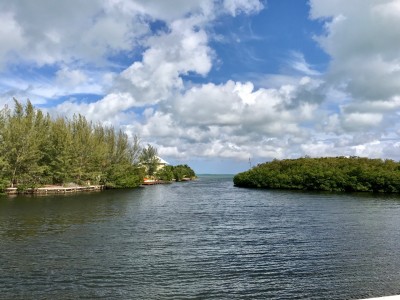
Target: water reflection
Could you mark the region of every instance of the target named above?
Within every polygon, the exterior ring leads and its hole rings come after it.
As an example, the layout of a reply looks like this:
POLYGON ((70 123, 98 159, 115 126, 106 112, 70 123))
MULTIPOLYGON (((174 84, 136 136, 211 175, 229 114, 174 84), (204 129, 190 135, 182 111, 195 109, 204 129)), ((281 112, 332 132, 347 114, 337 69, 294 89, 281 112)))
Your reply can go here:
POLYGON ((63 232, 73 226, 91 223, 103 222, 110 218, 116 218, 126 213, 126 195, 130 191, 104 191, 99 192, 65 195, 31 196, 4 197, 0 198, 0 235, 4 237, 17 240, 40 235, 55 234, 63 232))

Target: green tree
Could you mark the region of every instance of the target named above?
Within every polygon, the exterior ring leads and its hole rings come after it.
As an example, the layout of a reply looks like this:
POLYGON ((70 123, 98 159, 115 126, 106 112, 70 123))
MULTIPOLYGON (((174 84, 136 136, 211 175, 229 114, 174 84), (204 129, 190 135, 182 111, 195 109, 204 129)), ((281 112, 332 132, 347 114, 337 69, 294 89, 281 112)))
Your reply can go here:
POLYGON ((105 184, 110 187, 136 187, 142 183, 144 175, 144 166, 149 168, 150 173, 154 174, 158 164, 157 149, 149 145, 142 151, 138 137, 134 136, 130 141, 126 133, 114 130, 114 128, 91 123, 83 115, 77 115, 71 119, 60 117, 51 120, 50 115, 44 115, 41 110, 35 109, 29 100, 23 104, 14 99, 14 109, 10 110, 7 106, 0 110, 0 190, 17 184, 18 188, 33 187, 44 183, 63 184, 70 182, 84 184, 88 182, 105 184))
POLYGON ((157 172, 157 177, 161 180, 167 181, 171 181, 175 178, 174 173, 174 167, 172 166, 164 166, 162 169, 157 172))
POLYGON ((146 148, 143 148, 139 157, 139 160, 142 165, 146 168, 147 175, 152 176, 154 175, 157 170, 157 169, 159 162, 158 153, 157 149, 149 144, 148 144, 146 148))
POLYGON ((191 179, 195 177, 196 176, 194 171, 187 165, 186 164, 184 165, 178 165, 173 167, 173 171, 174 177, 176 181, 181 181, 185 179, 191 179))
POLYGON ((41 177, 44 172, 44 165, 39 165, 44 155, 43 150, 43 146, 46 142, 49 118, 44 116, 41 112, 34 109, 29 99, 25 106, 14 99, 15 107, 13 113, 7 109, 3 110, 3 116, 6 120, 2 129, 2 137, 3 141, 1 149, 4 160, 7 167, 5 171, 5 176, 10 179, 11 187, 18 183, 29 186, 33 186, 39 183, 41 177))
POLYGON ((400 164, 390 160, 371 159, 355 157, 345 158, 347 157, 313 158, 306 157, 297 159, 277 160, 258 165, 250 170, 237 174, 234 178, 234 184, 237 186, 276 189, 280 188, 291 189, 331 191, 363 192, 387 192, 389 193, 400 192, 400 186, 399 182, 400 176, 400 164))
POLYGON ((107 131, 108 150, 108 154, 109 159, 107 163, 107 176, 105 182, 107 186, 116 188, 131 187, 136 187, 142 183, 144 175, 136 160, 139 155, 140 149, 139 140, 135 136, 131 145, 127 135, 120 130, 117 135, 111 129, 107 131))

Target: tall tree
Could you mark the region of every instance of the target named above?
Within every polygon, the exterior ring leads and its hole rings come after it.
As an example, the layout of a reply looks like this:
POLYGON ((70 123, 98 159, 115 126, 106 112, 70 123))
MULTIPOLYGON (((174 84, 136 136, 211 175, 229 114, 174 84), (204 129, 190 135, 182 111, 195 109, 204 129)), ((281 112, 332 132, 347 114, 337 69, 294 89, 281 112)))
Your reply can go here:
POLYGON ((8 119, 3 129, 2 135, 4 140, 2 150, 2 155, 6 161, 8 166, 8 175, 11 181, 12 186, 18 182, 25 184, 34 185, 40 181, 40 177, 43 172, 43 167, 39 164, 43 156, 42 147, 44 143, 44 138, 46 137, 48 128, 48 119, 43 117, 42 113, 35 110, 29 100, 24 107, 21 103, 14 99, 15 105, 14 112, 6 111, 6 118, 8 119))
POLYGON ((72 169, 72 173, 74 178, 77 183, 81 184, 90 180, 89 169, 90 160, 92 153, 92 124, 86 120, 86 118, 79 114, 80 115, 74 115, 71 125, 72 127, 72 146, 74 154, 71 161, 72 169))
POLYGON ((50 142, 50 147, 48 151, 48 159, 49 173, 52 175, 52 183, 63 184, 73 179, 71 178, 72 168, 72 160, 74 156, 73 141, 72 132, 71 127, 69 123, 65 118, 59 117, 53 121, 51 125, 50 142))
MULTIPOLYGON (((139 140, 135 135, 131 141, 123 131, 116 131, 111 127, 103 126, 99 124, 94 125, 81 115, 74 116, 72 120, 61 117, 51 119, 49 115, 44 115, 41 110, 35 109, 29 100, 25 105, 15 100, 13 111, 5 107, 0 112, 0 189, 17 184, 19 188, 24 187, 32 187, 36 185, 45 183, 62 184, 69 182, 83 184, 89 181, 95 183, 103 183, 111 187, 134 187, 141 184, 144 175, 139 163, 142 153, 139 140)), ((150 150, 156 154, 156 149, 150 146, 150 150)))
POLYGON ((157 149, 149 144, 148 144, 146 148, 143 148, 139 159, 141 164, 145 166, 146 167, 146 171, 149 176, 153 176, 157 170, 158 164, 159 162, 158 153, 157 149))

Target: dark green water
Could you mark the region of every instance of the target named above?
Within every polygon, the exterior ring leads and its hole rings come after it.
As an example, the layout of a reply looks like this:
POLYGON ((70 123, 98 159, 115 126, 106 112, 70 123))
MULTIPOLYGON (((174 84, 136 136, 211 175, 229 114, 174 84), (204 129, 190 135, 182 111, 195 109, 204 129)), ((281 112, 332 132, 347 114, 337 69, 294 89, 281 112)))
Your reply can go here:
POLYGON ((400 197, 394 196, 330 194, 239 189, 232 186, 232 177, 207 176, 193 182, 154 186, 127 191, 115 191, 63 196, 0 198, 0 299, 351 299, 400 294, 400 197))

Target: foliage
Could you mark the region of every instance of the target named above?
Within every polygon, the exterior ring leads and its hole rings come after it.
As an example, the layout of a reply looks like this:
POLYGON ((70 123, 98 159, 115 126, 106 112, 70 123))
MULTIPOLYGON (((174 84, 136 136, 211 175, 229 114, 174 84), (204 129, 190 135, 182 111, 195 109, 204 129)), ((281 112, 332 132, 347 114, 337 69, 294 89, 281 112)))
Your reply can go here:
POLYGON ((114 187, 135 187, 141 184, 143 177, 143 170, 138 166, 138 161, 141 151, 138 138, 134 138, 133 143, 130 143, 127 135, 121 131, 117 132, 114 128, 91 123, 83 115, 75 115, 72 120, 60 117, 52 120, 49 115, 45 115, 39 110, 35 109, 29 101, 24 105, 14 99, 15 105, 13 112, 6 107, 0 111, 0 190, 4 190, 8 186, 17 185, 19 189, 30 188, 45 184, 65 184, 69 182, 80 184, 103 184, 114 187))
POLYGON ((127 135, 120 130, 98 124, 94 124, 81 115, 74 115, 72 119, 61 117, 52 119, 48 114, 44 115, 41 110, 35 109, 29 101, 24 105, 14 99, 15 105, 13 111, 6 107, 0 111, 0 193, 10 186, 16 186, 19 191, 38 187, 45 184, 56 184, 60 185, 77 184, 81 185, 100 184, 110 188, 128 188, 140 186, 145 175, 153 176, 166 181, 181 180, 195 177, 194 171, 186 165, 172 166, 166 166, 159 170, 159 160, 157 149, 150 145, 142 149, 136 136, 131 143, 127 135))
POLYGON ((157 175, 158 179, 165 181, 171 181, 175 178, 174 175, 174 171, 173 173, 174 167, 172 166, 166 166, 157 172, 157 175))
POLYGON ((173 172, 175 180, 177 181, 181 181, 184 179, 191 179, 195 177, 196 176, 194 171, 187 165, 186 164, 184 165, 178 165, 173 168, 173 172))
POLYGON ((363 191, 370 192, 377 192, 396 193, 400 192, 400 163, 390 160, 372 159, 356 157, 338 157, 314 158, 304 157, 306 158, 277 160, 261 164, 245 172, 237 174, 234 178, 234 182, 235 186, 244 187, 250 187, 274 189, 285 189, 308 190, 359 192, 363 191))
POLYGON ((9 180, 5 179, 0 179, 0 194, 4 193, 7 187, 8 188, 9 186, 9 180))
POLYGON ((13 113, 7 107, 1 111, 1 118, 0 132, 1 138, 0 153, 3 160, 2 179, 8 178, 12 186, 19 180, 23 181, 27 184, 34 184, 39 181, 41 176, 45 170, 44 166, 41 163, 44 158, 43 150, 46 146, 47 140, 48 127, 50 120, 50 116, 43 116, 42 111, 36 111, 30 102, 24 106, 15 100, 15 107, 13 113))
POLYGON ((139 156, 139 160, 141 165, 145 168, 146 175, 150 177, 154 177, 157 179, 167 181, 171 181, 175 179, 177 181, 181 181, 187 179, 191 179, 195 177, 195 173, 188 165, 166 166, 159 168, 160 158, 159 160, 157 149, 152 146, 148 144, 146 148, 143 148, 139 156))
POLYGON ((157 149, 149 144, 148 143, 147 148, 142 149, 142 151, 139 157, 139 162, 146 167, 147 173, 149 176, 153 176, 157 170, 158 165, 159 161, 157 149))
POLYGON ((181 181, 187 179, 192 179, 196 177, 195 173, 189 166, 185 164, 185 165, 170 166, 166 166, 159 171, 157 173, 157 177, 162 180, 169 181, 175 180, 177 181, 181 181))

